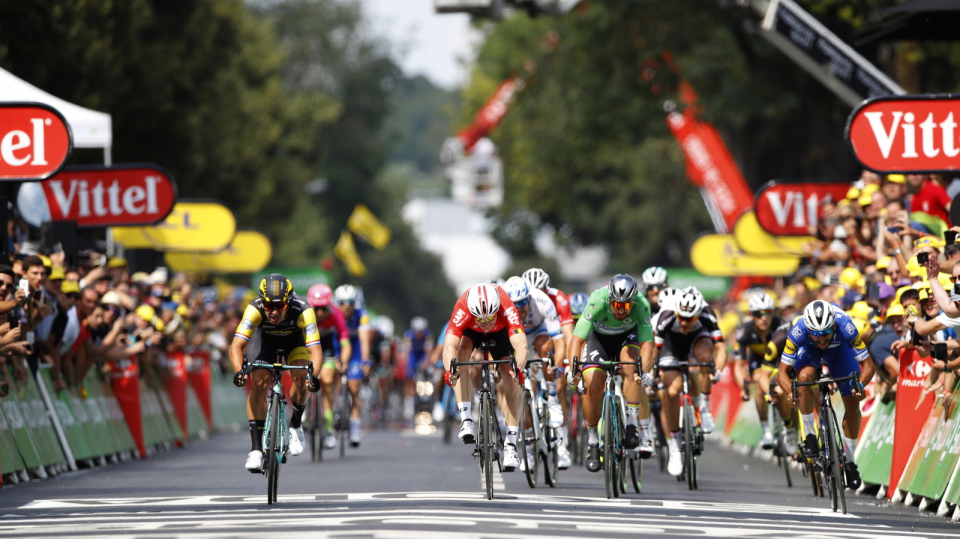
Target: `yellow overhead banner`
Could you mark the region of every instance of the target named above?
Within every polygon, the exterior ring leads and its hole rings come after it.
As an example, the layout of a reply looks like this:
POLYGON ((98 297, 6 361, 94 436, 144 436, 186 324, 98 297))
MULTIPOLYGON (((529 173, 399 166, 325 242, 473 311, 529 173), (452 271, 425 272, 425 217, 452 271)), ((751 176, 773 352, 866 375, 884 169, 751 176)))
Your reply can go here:
POLYGON ((759 256, 809 256, 803 251, 803 246, 815 240, 813 236, 773 236, 761 227, 754 212, 749 210, 739 218, 734 227, 734 235, 736 242, 744 252, 750 255, 759 256))
POLYGON ((690 255, 693 266, 702 274, 713 276, 779 276, 791 274, 799 268, 800 258, 788 256, 756 256, 745 253, 740 249, 733 235, 708 234, 700 237, 693 244, 690 255))
POLYGON ((378 250, 382 250, 389 242, 391 238, 391 232, 389 228, 382 224, 372 212, 364 204, 358 204, 347 221, 347 227, 353 232, 373 246, 378 250))
POLYGON ((268 265, 272 257, 272 244, 267 236, 257 230, 238 230, 229 246, 217 253, 190 252, 165 252, 165 261, 170 270, 177 271, 212 273, 252 273, 260 271, 268 265))
POLYGON ((356 250, 353 239, 349 231, 344 230, 334 248, 334 253, 346 266, 349 273, 355 276, 362 276, 366 274, 366 269, 356 250))
POLYGON ((186 201, 176 203, 173 209, 164 221, 156 225, 140 227, 113 227, 113 240, 128 249, 146 248, 167 251, 188 251, 219 252, 229 245, 236 232, 236 219, 228 208, 216 202, 192 202, 186 201))

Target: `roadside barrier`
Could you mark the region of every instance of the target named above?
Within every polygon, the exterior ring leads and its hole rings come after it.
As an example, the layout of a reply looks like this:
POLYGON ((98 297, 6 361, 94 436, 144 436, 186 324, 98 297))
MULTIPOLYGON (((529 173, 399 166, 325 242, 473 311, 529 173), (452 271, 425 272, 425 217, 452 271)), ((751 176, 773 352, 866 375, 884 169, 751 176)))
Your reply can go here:
POLYGON ((107 365, 104 371, 93 369, 85 376, 82 386, 56 391, 49 369, 41 368, 35 377, 28 373, 24 379, 17 381, 10 366, 0 367, 0 379, 8 383, 10 391, 0 402, 0 487, 45 478, 83 467, 93 467, 135 458, 144 458, 159 451, 187 445, 192 440, 208 436, 210 432, 239 429, 246 426, 246 393, 232 385, 231 379, 209 364, 209 354, 198 353, 186 364, 181 357, 172 362, 165 357, 160 366, 146 365, 141 368, 136 360, 123 360, 107 365))

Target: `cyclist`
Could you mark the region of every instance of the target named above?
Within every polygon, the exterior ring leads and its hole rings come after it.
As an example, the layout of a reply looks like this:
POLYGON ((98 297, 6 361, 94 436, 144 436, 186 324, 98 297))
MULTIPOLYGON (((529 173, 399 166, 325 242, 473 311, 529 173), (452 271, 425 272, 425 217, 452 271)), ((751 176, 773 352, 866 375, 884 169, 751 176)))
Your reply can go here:
MULTIPOLYGON (((727 362, 728 355, 726 345, 722 340, 714 343, 713 357, 718 359, 716 368, 712 372, 701 368, 693 369, 695 379, 699 381, 699 395, 693 397, 699 404, 703 433, 710 433, 714 430, 715 426, 710 407, 712 386, 719 377, 727 362)), ((713 318, 719 329, 719 317, 715 311, 704 299, 701 293, 695 287, 691 286, 684 289, 679 293, 691 292, 699 297, 704 306, 703 311, 707 318, 713 318)))
MULTIPOLYGON (((401 344, 401 358, 403 358, 403 371, 405 375, 404 402, 404 419, 413 420, 414 408, 414 393, 413 374, 415 370, 428 367, 426 362, 434 348, 433 335, 428 326, 428 321, 423 316, 416 316, 411 320, 409 329, 403 333, 401 344)), ((399 371, 402 369, 398 365, 398 381, 400 378, 399 371)))
MULTIPOLYGON (((559 289, 550 287, 550 277, 542 268, 530 268, 521 275, 532 287, 545 293, 553 303, 559 318, 565 346, 564 353, 557 352, 554 357, 555 365, 564 369, 569 357, 569 348, 574 329, 574 324, 567 296, 559 289)), ((565 376, 556 377, 554 373, 549 373, 545 376, 548 381, 556 383, 556 394, 560 404, 560 408, 564 418, 566 418, 568 408, 567 381, 565 376)), ((557 436, 561 443, 567 438, 566 422, 563 422, 561 427, 557 428, 557 436)))
POLYGON ((571 316, 574 322, 578 321, 583 312, 586 308, 589 301, 589 295, 583 292, 578 292, 570 295, 569 302, 571 316))
MULTIPOLYGON (((528 346, 533 347, 535 358, 549 358, 552 353, 557 357, 564 357, 566 353, 564 338, 560 328, 559 318, 553 303, 545 293, 538 289, 530 287, 525 279, 520 277, 511 277, 505 282, 504 287, 519 312, 527 338, 528 346)), ((551 368, 544 373, 548 398, 547 405, 549 418, 548 423, 550 428, 558 429, 564 425, 564 414, 557 396, 557 385, 551 368)), ((558 468, 569 469, 571 458, 562 438, 557 436, 560 440, 558 454, 558 468)))
MULTIPOLYGON (((763 449, 771 449, 774 445, 774 437, 768 422, 767 406, 764 396, 771 392, 771 378, 777 373, 779 354, 768 354, 768 348, 771 344, 776 330, 783 325, 783 320, 775 314, 775 304, 773 298, 764 292, 760 291, 753 294, 747 302, 752 319, 737 328, 734 356, 735 360, 747 362, 749 376, 759 387, 754 396, 763 432, 760 444, 763 449)), ((785 429, 784 444, 788 455, 797 452, 797 432, 793 412, 782 395, 776 398, 775 404, 784 422, 785 429)))
MULTIPOLYGON (((649 404, 641 385, 650 386, 653 379, 646 373, 652 368, 655 355, 650 319, 649 302, 639 294, 637 281, 628 274, 618 274, 611 279, 607 286, 594 291, 576 326, 571 344, 574 362, 586 342, 581 369, 585 392, 581 400, 588 437, 586 468, 593 473, 600 470, 599 438, 596 430, 602 410, 602 401, 605 390, 606 372, 599 366, 600 362, 613 361, 633 362, 637 365, 624 365, 622 390, 627 407, 625 433, 623 443, 626 448, 640 448, 641 456, 647 459, 653 452, 652 441, 649 436, 649 404)), ((571 370, 568 374, 568 381, 572 383, 576 374, 571 370)))
POLYGON ((324 360, 320 372, 324 408, 325 434, 323 442, 326 449, 336 448, 336 437, 333 431, 335 392, 341 374, 352 354, 352 347, 343 314, 337 306, 331 304, 333 295, 331 288, 325 284, 312 285, 307 294, 307 301, 314 310, 317 320, 324 360), (339 348, 339 356, 335 355, 339 348))
MULTIPOLYGON (((443 372, 442 351, 449 322, 446 322, 442 328, 435 345, 428 357, 428 372, 432 377, 437 368, 441 370, 438 372, 443 372)), ((442 376, 437 376, 434 385, 434 394, 436 398, 432 414, 435 422, 441 422, 444 417, 444 411, 442 406, 442 402, 444 387, 444 381, 442 376)))
POLYGON ((799 403, 793 402, 791 380, 794 375, 802 382, 810 382, 818 379, 820 364, 826 364, 833 377, 843 377, 858 373, 860 379, 837 383, 845 409, 843 421, 844 450, 846 463, 844 467, 847 487, 853 489, 859 488, 861 481, 854 458, 861 419, 859 403, 866 395, 862 388, 874 375, 873 361, 867 361, 869 353, 854 324, 845 312, 823 300, 815 300, 805 308, 802 317, 789 332, 782 357, 778 378, 779 385, 788 396, 791 406, 799 406, 805 434, 803 453, 808 458, 815 458, 819 452, 814 419, 815 402, 811 386, 800 387, 799 403))
POLYGON ((360 302, 360 292, 358 288, 352 285, 346 284, 337 288, 334 293, 335 300, 344 316, 349 334, 351 346, 351 354, 346 371, 348 389, 352 396, 352 404, 350 424, 350 445, 357 448, 360 444, 361 409, 360 388, 365 375, 369 374, 372 365, 370 358, 373 333, 369 317, 360 302))
POLYGON ((493 342, 491 357, 496 360, 506 359, 513 355, 516 362, 516 370, 505 364, 498 369, 502 381, 498 387, 497 396, 499 407, 504 416, 507 431, 503 456, 503 470, 510 472, 520 465, 516 447, 521 403, 522 371, 527 361, 528 347, 519 312, 507 293, 500 286, 482 283, 472 287, 460 297, 454 307, 445 337, 442 355, 447 380, 454 388, 461 417, 460 439, 466 444, 475 443, 475 431, 471 408, 471 402, 479 381, 480 370, 478 366, 462 367, 455 376, 450 371, 450 363, 454 358, 459 362, 468 362, 482 339, 493 342))
POLYGON ((659 294, 669 286, 668 279, 668 274, 664 268, 657 266, 646 268, 641 277, 645 290, 646 296, 650 304, 652 313, 657 314, 661 309, 659 302, 659 294))
POLYGON ((249 374, 243 374, 245 356, 251 358, 251 362, 273 365, 276 361, 279 348, 286 352, 286 362, 292 365, 313 365, 310 383, 304 370, 292 371, 293 385, 291 389, 292 412, 289 428, 290 432, 289 453, 295 457, 303 451, 302 417, 308 397, 306 390, 317 391, 320 383, 314 378, 319 373, 323 355, 314 311, 295 293, 289 280, 281 274, 273 273, 261 280, 258 289, 258 296, 245 309, 229 351, 230 360, 236 372, 233 383, 242 388, 248 378, 252 379, 247 406, 252 449, 248 455, 245 466, 251 473, 259 473, 262 465, 263 453, 262 443, 267 413, 267 392, 271 380, 268 371, 258 369, 249 374))
MULTIPOLYGON (((660 351, 659 365, 660 375, 665 390, 661 391, 661 423, 668 432, 667 443, 669 450, 668 473, 677 477, 683 472, 683 461, 680 449, 680 394, 682 390, 682 377, 679 363, 691 357, 698 363, 710 363, 716 354, 716 368, 711 380, 717 383, 727 360, 724 341, 715 316, 711 314, 702 295, 695 289, 688 288, 675 297, 671 311, 661 311, 655 330, 655 342, 660 351)), ((700 406, 702 427, 707 433, 709 412, 704 413, 699 384, 693 383, 688 387, 694 404, 700 406)))

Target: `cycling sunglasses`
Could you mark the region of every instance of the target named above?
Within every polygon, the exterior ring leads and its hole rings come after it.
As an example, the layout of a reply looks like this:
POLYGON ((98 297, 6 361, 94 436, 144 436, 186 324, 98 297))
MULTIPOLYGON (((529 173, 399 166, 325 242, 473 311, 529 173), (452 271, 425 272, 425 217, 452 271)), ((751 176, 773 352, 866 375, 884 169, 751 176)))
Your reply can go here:
POLYGON ((634 303, 630 302, 612 301, 610 303, 612 308, 617 309, 623 309, 628 311, 632 309, 634 303))
POLYGON ((341 300, 337 302, 339 306, 340 305, 352 305, 354 304, 354 300, 341 300))
POLYGON ((521 309, 525 307, 529 304, 530 300, 529 296, 528 298, 525 299, 520 301, 514 302, 515 306, 519 309, 521 309))
POLYGON ((645 289, 649 291, 654 289, 659 290, 663 290, 663 289, 665 285, 645 285, 645 289))
POLYGON ((264 303, 263 306, 264 310, 270 312, 281 311, 287 307, 287 303, 264 303))
POLYGON ((319 311, 323 311, 325 312, 329 310, 329 306, 327 305, 323 305, 325 306, 320 306, 314 307, 314 309, 319 311))
POLYGON ((834 330, 834 328, 829 328, 831 329, 822 330, 820 331, 808 330, 811 336, 818 337, 828 336, 832 334, 834 330))
POLYGON ((694 321, 698 319, 699 315, 697 315, 689 317, 684 316, 679 313, 675 313, 678 320, 685 322, 690 322, 694 321))
POLYGON ((751 311, 751 315, 754 317, 773 317, 775 311, 771 310, 760 310, 758 311, 751 311))
POLYGON ((492 321, 496 318, 497 314, 496 313, 492 315, 487 317, 475 317, 476 322, 480 324, 484 324, 488 323, 492 321))

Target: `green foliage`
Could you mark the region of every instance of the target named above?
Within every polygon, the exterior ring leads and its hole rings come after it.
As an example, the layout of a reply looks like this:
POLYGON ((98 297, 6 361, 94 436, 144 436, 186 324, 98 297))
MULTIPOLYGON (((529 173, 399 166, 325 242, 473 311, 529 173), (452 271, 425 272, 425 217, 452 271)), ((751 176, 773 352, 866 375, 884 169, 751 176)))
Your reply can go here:
POLYGON ((393 111, 385 123, 383 131, 393 148, 389 156, 390 162, 403 163, 412 163, 421 174, 437 173, 440 166, 439 151, 444 140, 452 134, 451 121, 459 106, 459 99, 456 92, 438 87, 425 77, 418 75, 411 77, 400 77, 393 93, 393 111))

